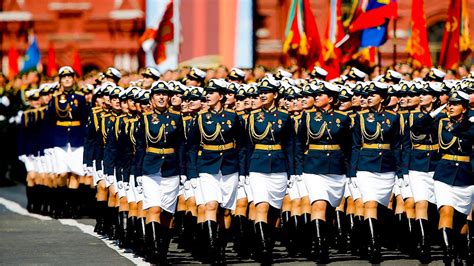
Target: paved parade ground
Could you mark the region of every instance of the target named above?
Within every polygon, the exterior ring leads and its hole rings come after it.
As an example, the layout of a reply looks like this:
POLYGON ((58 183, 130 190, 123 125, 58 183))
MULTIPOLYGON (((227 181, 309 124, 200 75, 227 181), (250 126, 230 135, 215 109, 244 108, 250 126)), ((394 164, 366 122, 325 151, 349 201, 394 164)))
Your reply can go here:
MULTIPOLYGON (((26 204, 25 188, 22 184, 17 186, 0 188, 0 240, 0 264, 4 265, 45 264, 62 264, 77 265, 81 264, 94 265, 118 265, 147 264, 144 260, 124 250, 120 249, 110 241, 101 237, 93 232, 94 219, 65 219, 57 220, 44 216, 28 213, 25 208, 26 204)), ((173 264, 195 264, 200 263, 192 259, 191 254, 177 250, 176 242, 170 245, 169 261, 173 264)), ((384 260, 383 265, 419 265, 418 261, 409 259, 399 253, 391 253, 383 252, 384 260)), ((275 252, 275 264, 283 264, 313 265, 313 263, 300 258, 288 258, 282 247, 277 246, 275 252)), ((366 261, 358 260, 354 257, 346 255, 331 256, 332 265, 369 265, 366 261)), ((229 264, 257 264, 252 261, 242 261, 233 254, 229 242, 227 260, 229 264)), ((431 265, 442 265, 440 251, 435 251, 434 261, 431 265)))

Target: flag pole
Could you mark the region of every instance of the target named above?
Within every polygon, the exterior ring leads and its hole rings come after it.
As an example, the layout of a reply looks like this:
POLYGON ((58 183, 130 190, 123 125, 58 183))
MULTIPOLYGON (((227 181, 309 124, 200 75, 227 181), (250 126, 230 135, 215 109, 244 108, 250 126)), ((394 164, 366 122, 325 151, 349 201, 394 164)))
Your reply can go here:
POLYGON ((393 23, 393 55, 393 66, 397 65, 396 64, 397 58, 397 37, 396 33, 397 27, 397 18, 394 18, 393 23))

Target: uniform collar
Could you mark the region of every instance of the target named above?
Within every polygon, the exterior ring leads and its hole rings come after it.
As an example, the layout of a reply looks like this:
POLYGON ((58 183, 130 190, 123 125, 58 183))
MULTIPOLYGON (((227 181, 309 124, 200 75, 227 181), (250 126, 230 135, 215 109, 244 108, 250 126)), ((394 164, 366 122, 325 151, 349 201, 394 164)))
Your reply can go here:
POLYGON ((210 108, 209 111, 210 113, 215 114, 219 114, 223 112, 224 108, 223 107, 221 108, 217 111, 213 109, 210 108))
POLYGON ((163 114, 167 112, 169 110, 166 109, 162 111, 156 110, 158 109, 153 109, 154 113, 159 114, 163 114))
POLYGON ((277 110, 276 106, 271 107, 273 108, 268 109, 268 110, 263 107, 261 108, 263 111, 271 113, 277 110))

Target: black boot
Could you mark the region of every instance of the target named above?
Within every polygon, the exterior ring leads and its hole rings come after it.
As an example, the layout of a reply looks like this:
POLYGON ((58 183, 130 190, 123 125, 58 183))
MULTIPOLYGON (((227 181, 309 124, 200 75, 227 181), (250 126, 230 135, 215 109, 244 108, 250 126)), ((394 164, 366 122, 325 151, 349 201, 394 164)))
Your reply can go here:
POLYGON ((234 231, 234 250, 239 256, 244 257, 249 255, 246 251, 246 246, 245 248, 246 243, 245 239, 246 235, 245 228, 246 230, 246 224, 247 218, 244 216, 240 215, 236 215, 235 217, 234 215, 234 226, 233 224, 234 231))
POLYGON ((68 195, 69 193, 69 199, 68 212, 70 216, 72 219, 76 219, 80 218, 79 207, 78 207, 80 203, 81 199, 80 198, 80 193, 79 189, 69 189, 68 195))
MULTIPOLYGON (((405 254, 408 254, 409 248, 406 244, 407 244, 407 234, 408 236, 407 227, 408 221, 406 214, 407 213, 397 213, 399 214, 395 214, 395 221, 396 225, 394 232, 396 233, 395 237, 396 241, 396 246, 397 250, 398 250, 405 254)), ((387 228, 388 231, 391 228, 387 228)))
POLYGON ((161 226, 161 225, 156 222, 151 222, 146 224, 146 232, 147 242, 146 240, 147 252, 146 257, 147 261, 151 263, 152 264, 156 264, 161 260, 161 256, 159 246, 159 240, 161 232, 160 231, 162 227, 161 226))
POLYGON ((203 244, 205 243, 206 249, 206 256, 204 256, 208 259, 204 263, 215 264, 218 258, 218 242, 217 235, 218 225, 216 221, 213 221, 209 220, 204 222, 204 227, 205 241, 203 244))
POLYGON ((416 241, 416 233, 414 233, 418 230, 415 230, 415 219, 410 218, 408 219, 407 220, 407 226, 406 224, 407 230, 407 238, 406 242, 409 249, 408 252, 408 256, 409 254, 410 258, 415 258, 417 257, 416 246, 417 248, 416 241))
POLYGON ((289 211, 283 211, 280 216, 281 221, 280 225, 281 237, 281 242, 282 246, 284 246, 288 252, 289 254, 290 245, 291 241, 290 237, 290 220, 291 212, 289 211))
POLYGON ((122 211, 118 213, 119 219, 118 217, 119 221, 120 229, 119 227, 118 246, 121 248, 129 248, 130 246, 130 239, 127 237, 129 236, 128 229, 128 211, 122 211))
POLYGON ((346 222, 345 219, 345 215, 343 211, 336 211, 335 214, 336 235, 335 240, 335 246, 338 251, 338 253, 342 253, 340 254, 346 253, 347 247, 347 240, 345 226, 346 222))
POLYGON ((366 246, 364 242, 363 240, 362 242, 363 236, 363 217, 361 216, 351 216, 349 218, 352 223, 352 228, 350 233, 351 243, 351 254, 354 255, 358 255, 362 258, 366 257, 365 256, 366 250, 366 246))
POLYGON ((375 264, 379 264, 381 261, 381 255, 379 239, 378 232, 378 222, 377 220, 373 218, 369 218, 364 221, 364 224, 367 231, 368 243, 367 248, 368 246, 368 258, 370 263, 375 264))
POLYGON ((318 219, 311 221, 312 233, 312 243, 311 247, 313 252, 312 255, 317 264, 327 264, 329 261, 329 250, 327 240, 327 224, 325 221, 318 219))
POLYGON ((286 247, 288 254, 289 257, 295 257, 297 254, 298 248, 299 250, 298 245, 300 245, 302 234, 303 229, 301 228, 303 227, 301 223, 302 219, 301 215, 295 215, 291 216, 287 226, 287 235, 283 235, 283 239, 287 239, 286 247))
POLYGON ((31 213, 33 212, 34 206, 34 187, 26 186, 27 205, 27 211, 31 213))
POLYGON ((312 238, 311 231, 312 233, 311 217, 309 213, 303 213, 305 214, 301 215, 301 219, 299 223, 299 229, 299 237, 301 245, 300 248, 301 251, 303 256, 307 258, 311 258, 312 251, 311 246, 312 248, 312 238))
POLYGON ((135 250, 136 248, 136 234, 138 219, 136 216, 131 216, 127 218, 127 225, 126 238, 128 239, 129 243, 129 247, 131 250, 135 250))
POLYGON ((114 207, 108 207, 109 211, 109 217, 108 217, 110 220, 109 226, 108 237, 110 240, 117 240, 119 235, 119 223, 118 208, 114 207))
POLYGON ((185 229, 185 218, 186 212, 184 211, 177 211, 174 215, 173 233, 176 238, 177 241, 178 239, 178 243, 185 229))
POLYGON ((429 231, 430 233, 430 228, 429 221, 424 219, 419 219, 415 221, 418 228, 418 239, 417 250, 419 255, 419 259, 422 264, 429 264, 431 261, 431 253, 430 236, 429 231))
POLYGON ((255 225, 256 235, 257 241, 256 260, 263 265, 271 265, 273 261, 272 255, 272 251, 270 243, 270 230, 268 224, 267 224, 263 222, 257 222, 255 225))
POLYGON ((255 259, 256 252, 255 254, 255 252, 257 248, 257 240, 254 220, 247 220, 246 223, 246 237, 245 237, 247 245, 246 245, 248 253, 250 258, 255 259))
POLYGON ((441 246, 443 250, 443 261, 445 265, 451 265, 451 263, 454 257, 453 235, 452 229, 448 228, 441 228, 439 230, 441 246))
POLYGON ((141 217, 137 219, 136 236, 136 251, 137 255, 142 257, 146 257, 147 236, 146 232, 145 217, 141 217))
POLYGON ((96 204, 97 208, 96 221, 96 226, 94 231, 96 232, 100 235, 104 235, 107 233, 106 226, 106 217, 108 209, 107 205, 107 201, 97 201, 96 204))
POLYGON ((171 239, 172 235, 171 229, 170 229, 165 226, 161 226, 160 232, 161 232, 158 238, 158 242, 159 254, 160 254, 159 258, 158 265, 166 265, 168 264, 167 260, 167 256, 171 239))
POLYGON ((184 221, 185 226, 181 236, 178 240, 178 249, 183 249, 187 251, 191 251, 195 231, 197 222, 197 217, 194 216, 189 212, 185 214, 184 221))

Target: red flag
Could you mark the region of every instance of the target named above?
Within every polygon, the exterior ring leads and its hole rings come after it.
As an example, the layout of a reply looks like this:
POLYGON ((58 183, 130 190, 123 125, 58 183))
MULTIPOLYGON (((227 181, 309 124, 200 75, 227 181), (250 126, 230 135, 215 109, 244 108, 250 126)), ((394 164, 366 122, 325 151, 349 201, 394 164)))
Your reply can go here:
POLYGON ((311 10, 310 4, 309 0, 303 0, 303 5, 304 27, 304 34, 306 34, 307 42, 307 54, 304 58, 306 59, 305 65, 307 69, 312 69, 318 60, 320 56, 321 50, 321 43, 317 25, 316 20, 311 10))
POLYGON ((72 67, 78 76, 82 76, 83 75, 82 71, 82 67, 80 61, 79 53, 78 53, 77 49, 74 49, 73 52, 73 62, 72 67))
POLYGON ((412 0, 412 7, 410 35, 407 45, 406 49, 410 56, 412 60, 412 64, 416 67, 426 66, 431 68, 432 62, 429 49, 428 42, 426 23, 426 18, 424 8, 424 0, 412 0))
POLYGON ((341 0, 331 0, 330 3, 328 18, 323 45, 319 63, 322 67, 328 71, 327 79, 331 79, 339 77, 340 72, 340 62, 342 55, 340 49, 335 47, 335 44, 341 40, 345 36, 344 32, 344 28, 342 22, 341 0))
POLYGON ((445 25, 445 29, 442 42, 439 64, 447 69, 452 69, 456 67, 461 59, 460 55, 459 42, 460 38, 461 16, 461 0, 451 0, 449 6, 447 20, 445 25))
POLYGON ((10 80, 14 78, 19 72, 19 68, 18 63, 19 56, 18 52, 14 46, 12 45, 9 50, 8 55, 8 76, 10 80))
POLYGON ((47 75, 51 77, 56 75, 58 70, 58 67, 56 63, 55 50, 53 45, 50 41, 48 49, 47 75))
POLYGON ((351 25, 349 28, 349 32, 354 32, 383 25, 386 21, 386 19, 396 19, 398 16, 397 10, 398 6, 396 1, 392 1, 388 4, 372 9, 360 14, 357 18, 351 25))

